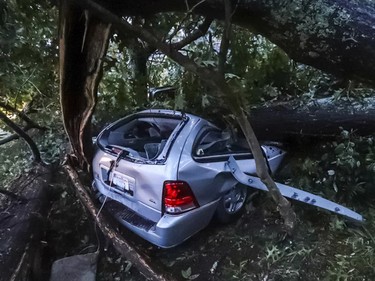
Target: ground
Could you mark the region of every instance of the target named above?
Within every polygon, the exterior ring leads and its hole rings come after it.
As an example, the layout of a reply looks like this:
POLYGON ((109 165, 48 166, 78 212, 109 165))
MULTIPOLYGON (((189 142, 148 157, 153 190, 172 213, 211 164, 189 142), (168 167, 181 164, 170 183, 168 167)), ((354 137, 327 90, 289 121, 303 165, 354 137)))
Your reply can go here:
MULTIPOLYGON (((323 212, 307 205, 294 203, 294 208, 298 216, 298 224, 293 236, 287 236, 284 232, 278 213, 274 211, 273 203, 264 192, 248 203, 246 212, 237 222, 227 225, 221 225, 214 223, 181 245, 171 249, 160 249, 123 229, 124 236, 136 241, 152 259, 161 261, 170 272, 179 280, 350 280, 375 280, 375 240, 371 233, 374 229, 373 221, 375 210, 368 207, 365 216, 369 219, 369 223, 362 225, 351 224, 340 217, 323 212)), ((98 241, 95 229, 77 198, 74 190, 62 171, 53 186, 61 192, 50 213, 45 250, 45 259, 46 279, 51 261, 62 257, 95 251, 98 245, 98 241)), ((101 252, 98 267, 97 280, 146 280, 141 274, 100 237, 101 252)))

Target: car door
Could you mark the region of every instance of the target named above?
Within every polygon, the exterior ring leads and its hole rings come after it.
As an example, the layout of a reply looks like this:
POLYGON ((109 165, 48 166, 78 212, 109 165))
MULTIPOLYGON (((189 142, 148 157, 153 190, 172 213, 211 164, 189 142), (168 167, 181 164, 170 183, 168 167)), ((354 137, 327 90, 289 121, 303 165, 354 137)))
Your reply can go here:
POLYGON ((237 183, 226 166, 229 155, 235 155, 238 160, 241 164, 246 172, 251 173, 255 173, 255 163, 249 150, 246 146, 242 146, 233 139, 229 132, 221 130, 209 122, 202 119, 192 131, 186 143, 182 154, 178 171, 178 179, 187 181, 191 187, 200 205, 206 204, 221 197, 226 192, 232 188, 237 183))

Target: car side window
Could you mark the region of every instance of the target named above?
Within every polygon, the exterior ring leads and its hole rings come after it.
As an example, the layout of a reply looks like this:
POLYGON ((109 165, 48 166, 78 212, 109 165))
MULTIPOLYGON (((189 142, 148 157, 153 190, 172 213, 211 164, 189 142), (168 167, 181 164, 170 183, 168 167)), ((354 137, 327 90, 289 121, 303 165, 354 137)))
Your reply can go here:
POLYGON ((195 145, 193 149, 193 155, 197 157, 216 156, 231 154, 236 153, 251 153, 248 145, 244 137, 241 133, 218 130, 219 129, 209 128, 199 136, 195 145))
POLYGON ((230 153, 228 146, 230 142, 230 134, 219 130, 208 130, 202 134, 197 143, 195 147, 194 152, 195 156, 210 156, 217 155, 226 154, 230 153))

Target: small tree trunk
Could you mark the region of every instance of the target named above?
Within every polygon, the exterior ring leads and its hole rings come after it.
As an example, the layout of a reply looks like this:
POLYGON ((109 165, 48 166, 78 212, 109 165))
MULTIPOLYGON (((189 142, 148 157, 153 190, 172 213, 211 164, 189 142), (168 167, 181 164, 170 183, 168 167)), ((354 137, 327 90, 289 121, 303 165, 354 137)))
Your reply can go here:
POLYGON ((256 167, 257 174, 261 180, 267 187, 272 198, 277 204, 280 215, 284 218, 284 224, 288 233, 291 234, 296 222, 296 216, 292 208, 290 203, 287 199, 283 197, 279 190, 277 186, 270 175, 268 166, 267 166, 265 158, 257 138, 246 115, 241 108, 239 112, 237 109, 235 112, 235 117, 243 132, 253 154, 255 159, 256 167))

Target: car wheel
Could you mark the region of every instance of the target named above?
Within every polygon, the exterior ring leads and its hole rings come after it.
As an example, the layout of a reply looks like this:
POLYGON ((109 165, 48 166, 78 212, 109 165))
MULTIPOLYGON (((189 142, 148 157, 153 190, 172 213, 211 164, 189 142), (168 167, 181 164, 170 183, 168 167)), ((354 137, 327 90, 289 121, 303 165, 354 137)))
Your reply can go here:
POLYGON ((248 193, 249 188, 243 185, 239 184, 235 186, 224 195, 219 202, 218 208, 217 208, 215 216, 216 220, 222 223, 229 223, 233 221, 239 217, 242 213, 245 208, 245 204, 248 193))

